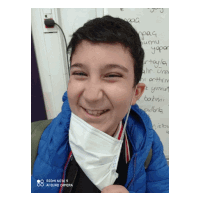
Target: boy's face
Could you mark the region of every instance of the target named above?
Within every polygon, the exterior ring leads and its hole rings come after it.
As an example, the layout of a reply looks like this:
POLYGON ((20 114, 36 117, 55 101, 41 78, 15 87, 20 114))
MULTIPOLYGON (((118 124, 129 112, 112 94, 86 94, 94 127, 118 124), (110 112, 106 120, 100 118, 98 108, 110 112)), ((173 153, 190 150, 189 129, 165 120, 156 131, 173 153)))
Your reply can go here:
POLYGON ((137 99, 137 89, 133 88, 134 80, 134 62, 130 54, 127 49, 123 48, 121 44, 106 44, 102 43, 94 44, 87 41, 82 41, 77 47, 72 57, 71 64, 70 79, 68 85, 68 98, 70 107, 72 112, 92 126, 112 136, 117 130, 119 123, 125 116, 131 104, 134 105, 137 99), (102 112, 106 110, 103 114, 102 112))

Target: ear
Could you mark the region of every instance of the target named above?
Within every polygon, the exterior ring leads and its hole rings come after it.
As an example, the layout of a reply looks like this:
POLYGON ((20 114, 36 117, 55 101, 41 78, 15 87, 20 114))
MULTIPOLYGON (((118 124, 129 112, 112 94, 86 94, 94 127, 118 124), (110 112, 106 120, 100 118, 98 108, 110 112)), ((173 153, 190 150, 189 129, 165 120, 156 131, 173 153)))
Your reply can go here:
POLYGON ((142 95, 144 92, 145 88, 145 84, 143 83, 138 83, 135 88, 135 92, 132 100, 132 105, 134 105, 135 104, 137 100, 139 100, 142 95))
POLYGON ((143 83, 138 83, 136 86, 135 92, 135 96, 136 100, 139 100, 142 95, 144 92, 145 88, 145 84, 143 83))

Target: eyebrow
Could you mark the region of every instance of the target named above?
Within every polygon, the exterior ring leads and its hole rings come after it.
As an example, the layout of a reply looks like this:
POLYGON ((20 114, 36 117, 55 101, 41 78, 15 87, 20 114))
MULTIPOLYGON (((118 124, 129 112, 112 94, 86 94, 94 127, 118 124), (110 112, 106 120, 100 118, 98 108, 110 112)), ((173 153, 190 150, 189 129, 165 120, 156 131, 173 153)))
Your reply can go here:
MULTIPOLYGON (((116 69, 117 68, 122 70, 127 73, 130 71, 125 67, 121 65, 115 64, 106 64, 104 67, 104 69, 116 69)), ((76 67, 80 67, 81 68, 86 66, 80 63, 76 63, 72 65, 71 68, 76 67)))

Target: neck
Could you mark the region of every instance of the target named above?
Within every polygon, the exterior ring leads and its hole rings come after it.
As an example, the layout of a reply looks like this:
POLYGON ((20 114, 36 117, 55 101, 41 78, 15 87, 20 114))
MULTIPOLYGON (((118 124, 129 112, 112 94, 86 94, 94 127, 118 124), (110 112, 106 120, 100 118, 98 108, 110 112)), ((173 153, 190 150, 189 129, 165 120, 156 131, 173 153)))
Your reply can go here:
POLYGON ((115 131, 112 135, 112 137, 113 137, 117 138, 120 132, 121 128, 121 126, 122 122, 120 122, 117 127, 115 131))

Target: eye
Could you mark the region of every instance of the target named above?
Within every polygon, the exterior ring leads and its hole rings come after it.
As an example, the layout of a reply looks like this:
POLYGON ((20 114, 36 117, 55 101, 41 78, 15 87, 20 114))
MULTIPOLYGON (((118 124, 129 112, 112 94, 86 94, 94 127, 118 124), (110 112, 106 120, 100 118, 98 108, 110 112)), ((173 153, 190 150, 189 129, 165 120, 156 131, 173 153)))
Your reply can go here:
POLYGON ((73 72, 72 75, 82 76, 86 76, 88 75, 82 72, 73 72))
POLYGON ((109 74, 105 76, 109 78, 122 77, 122 75, 118 74, 109 74))

